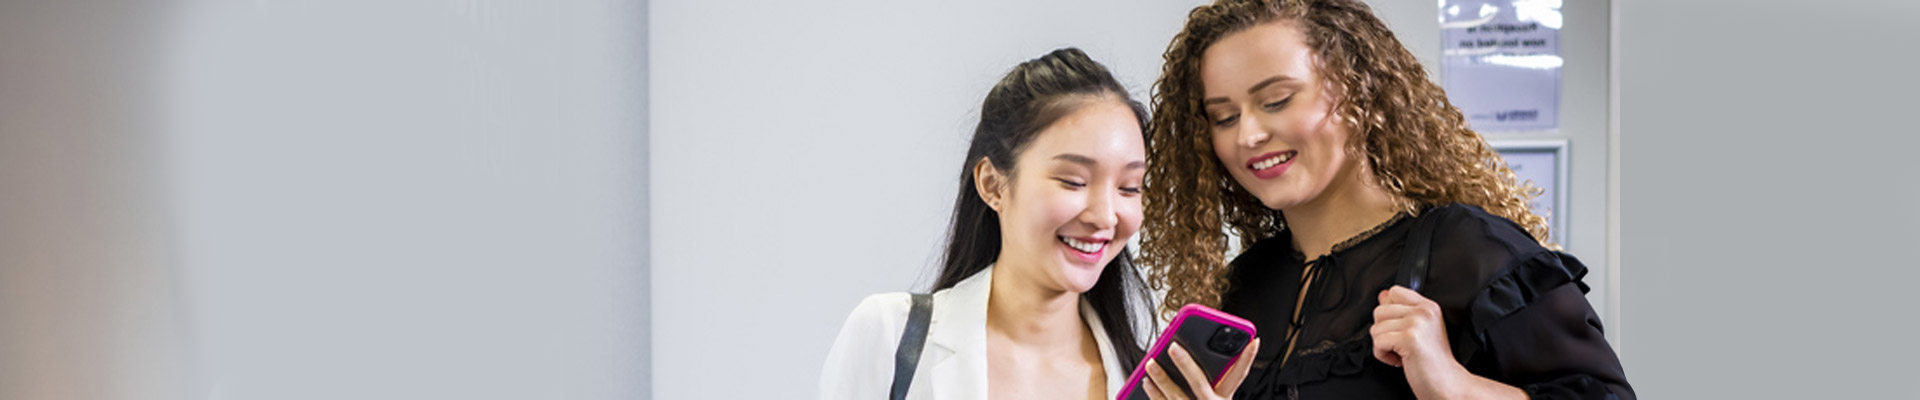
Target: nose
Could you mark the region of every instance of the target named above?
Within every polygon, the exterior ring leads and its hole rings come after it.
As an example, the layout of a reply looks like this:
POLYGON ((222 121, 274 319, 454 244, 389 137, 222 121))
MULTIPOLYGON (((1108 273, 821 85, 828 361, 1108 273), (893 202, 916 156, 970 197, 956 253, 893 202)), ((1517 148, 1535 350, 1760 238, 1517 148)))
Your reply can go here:
POLYGON ((1238 144, 1245 148, 1258 148, 1268 141, 1270 136, 1262 126, 1247 119, 1242 115, 1242 119, 1236 127, 1236 132, 1238 139, 1238 144))
POLYGON ((1078 220, 1091 226, 1097 230, 1107 230, 1113 228, 1117 223, 1118 218, 1113 207, 1116 194, 1106 190, 1089 191, 1089 196, 1086 207, 1077 217, 1078 220))

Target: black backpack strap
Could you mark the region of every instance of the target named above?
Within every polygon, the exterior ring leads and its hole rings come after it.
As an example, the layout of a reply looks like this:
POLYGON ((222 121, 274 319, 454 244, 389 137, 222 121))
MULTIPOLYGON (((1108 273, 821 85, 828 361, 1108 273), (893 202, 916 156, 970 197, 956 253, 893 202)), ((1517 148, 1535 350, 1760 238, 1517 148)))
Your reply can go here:
POLYGON ((890 399, 897 400, 905 399, 919 360, 928 332, 932 307, 932 299, 930 294, 922 294, 914 293, 912 297, 912 304, 907 323, 895 354, 895 370, 890 399))
POLYGON ((1427 276, 1429 267, 1429 256, 1431 248, 1432 238, 1439 215, 1432 214, 1439 209, 1435 207, 1427 210, 1417 217, 1404 247, 1401 262, 1396 277, 1395 284, 1421 293, 1424 281, 1427 276))

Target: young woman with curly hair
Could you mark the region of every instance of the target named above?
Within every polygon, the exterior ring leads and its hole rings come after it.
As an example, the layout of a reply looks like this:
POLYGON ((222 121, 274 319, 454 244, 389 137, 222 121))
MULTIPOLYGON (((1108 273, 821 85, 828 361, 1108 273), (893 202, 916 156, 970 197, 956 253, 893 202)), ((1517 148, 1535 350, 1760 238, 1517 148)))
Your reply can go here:
MULTIPOLYGON (((1150 282, 1167 290, 1163 313, 1187 303, 1212 305, 1255 322, 1265 343, 1244 379, 1230 375, 1205 393, 1151 393, 1157 398, 1487 398, 1634 398, 1617 357, 1603 337, 1599 319, 1585 299, 1584 265, 1550 244, 1545 219, 1526 207, 1538 190, 1515 182, 1515 177, 1384 24, 1360 0, 1223 0, 1194 9, 1169 47, 1152 102, 1141 262, 1150 267, 1150 282), (1413 290, 1395 284, 1404 254, 1416 229, 1431 232, 1424 284, 1413 290), (1228 262, 1230 231, 1243 251, 1228 262)), ((1166 387, 1164 365, 1148 369, 1166 387)))

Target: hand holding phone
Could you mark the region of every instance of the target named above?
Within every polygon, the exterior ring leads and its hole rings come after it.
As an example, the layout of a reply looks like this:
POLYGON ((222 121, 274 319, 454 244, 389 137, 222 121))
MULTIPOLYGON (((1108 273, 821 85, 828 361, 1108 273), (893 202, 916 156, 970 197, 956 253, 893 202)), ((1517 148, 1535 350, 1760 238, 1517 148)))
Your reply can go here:
POLYGON ((1168 327, 1149 349, 1148 356, 1134 369, 1121 393, 1120 400, 1158 398, 1229 398, 1233 391, 1217 392, 1214 388, 1225 381, 1227 389, 1236 387, 1245 376, 1253 355, 1257 353, 1257 332, 1253 324, 1241 318, 1202 305, 1188 304, 1176 314, 1168 327))

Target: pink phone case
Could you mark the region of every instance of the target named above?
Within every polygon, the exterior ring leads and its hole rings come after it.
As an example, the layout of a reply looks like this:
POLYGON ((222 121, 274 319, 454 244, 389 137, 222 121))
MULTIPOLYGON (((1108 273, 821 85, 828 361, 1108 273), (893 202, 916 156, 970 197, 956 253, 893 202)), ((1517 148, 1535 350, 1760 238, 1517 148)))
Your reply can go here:
MULTIPOLYGON (((1162 356, 1181 333, 1181 327, 1201 327, 1196 332, 1205 332, 1210 336, 1214 330, 1221 326, 1245 331, 1247 338, 1238 345, 1242 349, 1258 335, 1252 322, 1199 304, 1188 304, 1178 311, 1169 325, 1155 341, 1148 351, 1146 356, 1132 371, 1125 385, 1120 392, 1117 400, 1125 400, 1138 391, 1144 393, 1143 380, 1147 379, 1145 368, 1148 361, 1162 356), (1193 318, 1199 318, 1204 320, 1189 323, 1193 318)), ((1224 365, 1220 365, 1216 371, 1207 371, 1209 375, 1207 382, 1216 384, 1230 367, 1241 360, 1237 352, 1228 357, 1224 365)), ((1170 375, 1176 373, 1171 371, 1177 367, 1162 362, 1161 368, 1169 371, 1170 375)), ((1184 348, 1191 352, 1195 351, 1193 344, 1183 344, 1184 348)), ((1143 394, 1137 400, 1146 398, 1143 394)), ((1209 367, 1203 363, 1202 369, 1209 367)), ((1189 331, 1188 336, 1195 334, 1189 331)))

